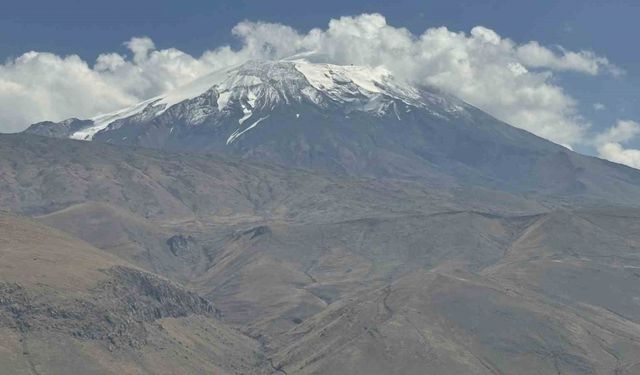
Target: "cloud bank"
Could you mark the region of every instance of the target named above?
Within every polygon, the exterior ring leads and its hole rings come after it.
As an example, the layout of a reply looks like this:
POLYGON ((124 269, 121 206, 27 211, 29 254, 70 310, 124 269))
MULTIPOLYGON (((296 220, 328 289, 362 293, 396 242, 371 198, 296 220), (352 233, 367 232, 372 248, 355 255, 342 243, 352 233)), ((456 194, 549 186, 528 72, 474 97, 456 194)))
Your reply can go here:
POLYGON ((606 131, 598 135, 595 139, 595 146, 598 152, 599 156, 608 160, 640 169, 640 150, 627 148, 624 146, 640 135, 640 125, 636 122, 628 120, 619 120, 616 125, 610 128, 606 131))
MULTIPOLYGON (((205 52, 200 56, 192 56, 175 48, 157 49, 150 38, 133 38, 125 44, 129 54, 103 53, 91 64, 74 55, 64 57, 49 53, 29 52, 0 66, 0 131, 18 131, 35 122, 45 120, 61 120, 72 116, 85 118, 122 108, 184 84, 213 70, 240 63, 250 59, 277 59, 312 50, 328 63, 384 66, 400 78, 420 84, 433 85, 449 92, 507 122, 558 143, 569 145, 584 144, 589 131, 589 123, 578 113, 576 101, 553 80, 556 73, 569 71, 590 76, 605 74, 616 76, 624 73, 605 58, 589 51, 569 51, 560 47, 546 47, 535 41, 519 44, 485 27, 476 26, 467 33, 451 31, 445 27, 429 28, 418 36, 405 28, 390 26, 380 14, 364 14, 360 16, 331 19, 326 29, 315 29, 302 33, 286 25, 260 22, 241 22, 231 31, 241 42, 238 49, 222 46, 205 52)), ((612 145, 600 154, 613 155, 612 145)), ((620 144, 613 141, 598 144, 620 144)))

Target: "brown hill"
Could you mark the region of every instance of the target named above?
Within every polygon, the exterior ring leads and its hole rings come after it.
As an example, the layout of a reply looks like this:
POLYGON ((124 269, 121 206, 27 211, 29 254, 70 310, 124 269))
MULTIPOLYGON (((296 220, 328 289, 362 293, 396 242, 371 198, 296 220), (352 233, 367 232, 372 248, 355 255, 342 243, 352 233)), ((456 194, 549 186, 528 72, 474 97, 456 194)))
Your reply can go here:
POLYGON ((118 258, 59 231, 13 215, 1 214, 0 219, 0 330, 0 367, 5 374, 141 374, 145 373, 172 374, 184 371, 195 374, 230 374, 245 371, 260 373, 260 366, 267 366, 260 355, 261 349, 258 343, 221 323, 216 317, 217 311, 210 302, 161 277, 146 272, 118 258))

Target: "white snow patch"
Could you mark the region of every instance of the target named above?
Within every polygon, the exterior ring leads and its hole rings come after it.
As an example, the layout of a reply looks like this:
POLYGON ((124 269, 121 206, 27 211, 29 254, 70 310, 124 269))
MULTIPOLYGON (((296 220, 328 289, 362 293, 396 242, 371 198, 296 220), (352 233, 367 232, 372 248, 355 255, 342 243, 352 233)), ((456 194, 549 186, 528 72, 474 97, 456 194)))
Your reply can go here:
POLYGON ((157 98, 153 98, 136 105, 116 112, 97 116, 90 119, 94 124, 90 126, 74 133, 69 138, 80 140, 92 140, 96 133, 106 128, 110 124, 115 121, 135 115, 141 112, 149 105, 159 100, 157 98))
POLYGON ((243 123, 244 122, 252 116, 252 111, 247 108, 246 107, 243 103, 242 105, 242 108, 244 113, 243 117, 239 119, 239 124, 242 125, 243 123))
POLYGON ((254 109, 257 98, 257 97, 254 91, 252 90, 250 90, 247 94, 247 102, 251 108, 252 109, 254 109))
POLYGON ((219 111, 222 111, 227 105, 232 94, 228 91, 223 91, 218 94, 217 105, 219 111))
POLYGON ((402 121, 397 110, 397 106, 395 102, 393 104, 393 109, 396 116, 399 121, 402 121))
POLYGON ((228 145, 243 134, 252 129, 256 126, 261 122, 269 117, 270 116, 266 116, 259 119, 250 125, 250 126, 243 130, 238 129, 231 134, 227 140, 226 143, 228 145))
POLYGON ((346 66, 327 64, 318 64, 310 63, 304 60, 293 60, 295 68, 304 76, 312 87, 336 100, 344 102, 350 102, 354 100, 354 95, 359 94, 374 100, 378 95, 382 95, 403 101, 407 104, 415 106, 420 104, 420 93, 413 86, 396 81, 388 70, 382 67, 346 66))
POLYGON ((165 105, 164 110, 183 101, 197 97, 208 91, 210 89, 224 82, 228 77, 230 72, 237 68, 237 66, 232 67, 216 71, 196 79, 190 83, 172 90, 161 98, 156 105, 165 105))

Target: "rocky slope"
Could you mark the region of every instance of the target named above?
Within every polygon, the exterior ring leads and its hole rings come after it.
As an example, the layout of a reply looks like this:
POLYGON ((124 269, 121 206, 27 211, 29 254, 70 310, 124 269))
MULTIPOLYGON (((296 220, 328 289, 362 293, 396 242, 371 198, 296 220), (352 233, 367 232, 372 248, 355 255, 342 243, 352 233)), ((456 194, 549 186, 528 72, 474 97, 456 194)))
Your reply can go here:
POLYGON ((640 221, 638 210, 591 210, 574 212, 560 211, 529 218, 517 235, 511 239, 497 262, 472 273, 461 260, 469 257, 453 258, 436 266, 412 271, 386 284, 343 298, 284 334, 273 361, 287 373, 304 374, 344 373, 357 374, 419 374, 423 373, 464 374, 634 374, 640 370, 638 336, 640 306, 637 302, 638 268, 640 264, 639 242, 636 234, 640 221))
POLYGON ((426 370, 440 374, 538 374, 634 374, 639 370, 640 310, 637 291, 640 257, 640 213, 635 207, 563 207, 557 202, 481 188, 443 188, 410 181, 340 177, 219 157, 197 156, 25 135, 0 136, 0 207, 33 218, 29 220, 8 216, 0 222, 0 278, 3 282, 1 365, 24 374, 107 373, 153 373, 422 374, 426 370))
POLYGON ((253 340, 226 326, 218 320, 219 313, 210 302, 168 280, 144 271, 120 259, 59 231, 13 215, 0 214, 0 329, 2 336, 0 343, 0 363, 3 373, 20 374, 137 374, 144 373, 171 374, 181 367, 194 374, 220 373, 233 374, 241 372, 260 373, 269 366, 261 358, 261 346, 253 340))

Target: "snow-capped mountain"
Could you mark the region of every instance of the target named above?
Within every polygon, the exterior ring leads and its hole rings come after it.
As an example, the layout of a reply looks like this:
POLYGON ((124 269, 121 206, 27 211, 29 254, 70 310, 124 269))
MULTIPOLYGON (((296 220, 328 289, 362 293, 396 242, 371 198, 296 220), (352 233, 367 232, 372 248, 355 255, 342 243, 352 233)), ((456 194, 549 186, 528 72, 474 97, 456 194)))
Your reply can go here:
POLYGON ((224 153, 291 166, 313 168, 357 175, 416 179, 444 184, 475 185, 513 191, 542 191, 561 194, 583 195, 594 189, 600 194, 624 196, 626 192, 604 187, 606 178, 589 176, 595 170, 613 170, 624 175, 622 179, 638 179, 637 175, 613 164, 576 154, 564 148, 504 123, 454 97, 431 88, 418 87, 395 78, 382 67, 344 66, 311 62, 301 57, 278 61, 252 61, 206 75, 187 85, 129 108, 85 120, 71 119, 59 123, 45 122, 32 125, 26 132, 42 135, 147 147, 176 151, 224 153))
MULTIPOLYGON (((456 112, 464 111, 462 103, 440 95, 436 95, 399 82, 384 68, 376 68, 310 63, 304 60, 272 61, 257 62, 253 61, 206 75, 187 85, 160 96, 149 99, 134 106, 112 113, 97 116, 80 124, 72 119, 66 120, 59 124, 64 135, 74 139, 91 140, 99 134, 103 135, 123 126, 127 119, 134 119, 138 122, 148 122, 161 117, 169 111, 174 117, 178 117, 190 125, 197 126, 206 123, 237 122, 238 126, 227 138, 227 144, 232 142, 267 118, 259 115, 271 112, 280 107, 307 104, 319 110, 342 110, 345 114, 356 111, 382 116, 391 111, 400 121, 402 112, 407 112, 414 108, 427 110, 438 116, 445 118, 456 112), (71 124, 79 125, 66 129, 71 124)), ((41 123, 34 126, 31 131, 44 127, 50 127, 52 123, 41 123)))

